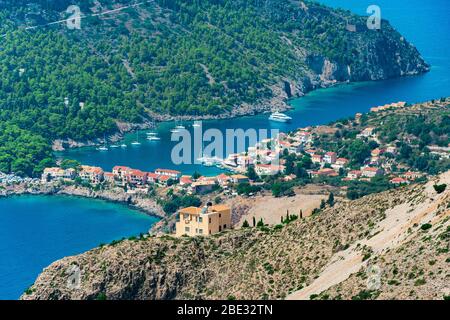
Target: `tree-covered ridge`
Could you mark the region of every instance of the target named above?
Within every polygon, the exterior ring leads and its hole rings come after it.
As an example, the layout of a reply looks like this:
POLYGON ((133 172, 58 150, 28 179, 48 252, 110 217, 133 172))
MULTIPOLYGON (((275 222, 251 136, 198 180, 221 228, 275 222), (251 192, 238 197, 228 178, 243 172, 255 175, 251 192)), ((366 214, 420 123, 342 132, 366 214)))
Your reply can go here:
POLYGON ((330 80, 349 81, 380 79, 426 71, 426 65, 415 48, 411 46, 384 20, 382 30, 375 31, 362 28, 357 32, 347 32, 347 23, 365 26, 365 19, 340 10, 332 10, 314 3, 283 0, 202 0, 155 0, 108 15, 92 16, 97 13, 136 3, 132 0, 36 1, 1 1, 0 6, 0 122, 5 122, 38 135, 49 142, 57 138, 85 140, 111 133, 117 130, 116 122, 139 122, 155 113, 175 116, 230 115, 242 104, 263 104, 275 94, 272 88, 286 81, 297 87, 297 94, 322 85, 320 75, 325 59, 336 65, 336 69, 330 80), (84 16, 81 30, 69 30, 64 23, 30 30, 23 28, 68 18, 66 8, 73 3, 80 6, 84 16))

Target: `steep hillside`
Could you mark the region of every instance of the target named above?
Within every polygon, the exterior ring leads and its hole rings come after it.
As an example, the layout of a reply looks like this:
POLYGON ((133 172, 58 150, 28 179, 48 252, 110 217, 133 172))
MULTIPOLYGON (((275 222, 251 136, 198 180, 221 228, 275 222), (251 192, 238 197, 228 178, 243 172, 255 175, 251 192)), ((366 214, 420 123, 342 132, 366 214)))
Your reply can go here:
POLYGON ((397 298, 396 293, 414 291, 410 297, 421 299, 429 298, 442 299, 443 295, 431 290, 432 286, 441 290, 448 281, 448 235, 450 207, 449 188, 439 194, 432 188, 435 183, 450 183, 450 171, 430 183, 401 188, 351 201, 340 201, 333 207, 326 208, 314 216, 294 221, 286 225, 275 227, 245 228, 209 237, 187 238, 176 239, 171 237, 132 239, 114 243, 74 257, 68 257, 54 263, 44 270, 33 286, 27 290, 21 299, 195 299, 218 298, 257 299, 311 298, 325 290, 331 290, 321 298, 359 298, 397 298), (375 262, 382 271, 381 285, 367 294, 364 290, 364 271, 375 262), (73 264, 81 269, 79 287, 74 288, 67 285, 73 264), (398 281, 398 285, 393 285, 392 279, 398 281))
MULTIPOLYGON (((0 120, 11 130, 30 130, 35 136, 51 141, 57 139, 72 139, 83 141, 116 132, 122 123, 142 123, 150 118, 165 119, 172 117, 225 117, 284 107, 286 98, 301 95, 310 90, 344 81, 378 80, 426 72, 429 68, 416 49, 384 20, 380 30, 368 30, 365 19, 344 11, 330 9, 314 3, 285 0, 207 0, 203 1, 169 0, 145 1, 138 6, 135 1, 126 0, 52 1, 10 1, 0 2, 0 50, 0 120), (79 4, 82 12, 81 29, 68 30, 66 23, 46 24, 71 17, 65 10, 70 4, 79 4)), ((31 174, 31 166, 38 164, 43 159, 42 152, 28 152, 27 163, 13 164, 18 152, 12 148, 1 150, 10 156, 0 159, 0 170, 31 174)))

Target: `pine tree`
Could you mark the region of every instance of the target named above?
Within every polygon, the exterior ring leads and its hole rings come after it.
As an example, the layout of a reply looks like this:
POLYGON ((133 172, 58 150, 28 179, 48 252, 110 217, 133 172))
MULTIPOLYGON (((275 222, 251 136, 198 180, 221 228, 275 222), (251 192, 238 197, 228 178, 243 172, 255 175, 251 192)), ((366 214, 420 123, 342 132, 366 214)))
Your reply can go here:
POLYGON ((322 198, 320 205, 320 209, 324 209, 326 205, 325 199, 324 201, 322 198))
POLYGON ((264 225, 263 219, 261 217, 257 224, 257 227, 263 227, 264 225))
POLYGON ((331 193, 330 192, 329 197, 327 201, 328 205, 332 206, 330 207, 334 206, 335 201, 334 199, 334 195, 335 194, 331 193))

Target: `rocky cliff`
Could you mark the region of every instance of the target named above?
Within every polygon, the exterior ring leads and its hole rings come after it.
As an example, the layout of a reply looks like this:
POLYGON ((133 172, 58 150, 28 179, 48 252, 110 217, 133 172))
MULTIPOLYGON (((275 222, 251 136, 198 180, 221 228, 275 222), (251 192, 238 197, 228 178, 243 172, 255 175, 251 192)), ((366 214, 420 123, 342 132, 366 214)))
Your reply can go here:
POLYGON ((21 299, 217 299, 235 298, 239 299, 330 298, 387 298, 441 299, 446 295, 445 290, 449 275, 448 262, 450 199, 449 188, 438 194, 432 185, 450 183, 450 171, 425 184, 414 185, 372 195, 353 201, 341 201, 311 217, 294 221, 281 227, 265 227, 234 230, 208 237, 189 238, 153 237, 126 240, 101 247, 77 256, 64 258, 47 267, 21 299), (377 278, 374 286, 367 284, 370 268, 375 265, 378 269, 377 278), (76 286, 67 284, 73 277, 71 271, 74 265, 80 270, 76 286))

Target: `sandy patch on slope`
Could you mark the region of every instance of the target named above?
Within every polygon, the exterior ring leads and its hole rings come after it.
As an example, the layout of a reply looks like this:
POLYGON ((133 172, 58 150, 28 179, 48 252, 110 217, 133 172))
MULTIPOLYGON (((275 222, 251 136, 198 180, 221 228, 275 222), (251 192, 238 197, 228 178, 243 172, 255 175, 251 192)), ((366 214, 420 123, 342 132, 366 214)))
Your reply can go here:
POLYGON ((286 299, 295 300, 301 300, 310 299, 311 294, 318 294, 345 280, 351 275, 367 265, 367 261, 362 261, 363 253, 358 249, 357 244, 360 244, 359 248, 365 245, 371 248, 376 256, 386 251, 397 247, 409 238, 408 228, 412 228, 415 223, 420 224, 429 222, 436 218, 434 214, 441 201, 443 201, 449 192, 448 188, 444 193, 437 195, 433 188, 434 183, 443 183, 450 184, 450 172, 446 172, 434 181, 430 181, 426 186, 424 192, 427 199, 413 209, 408 202, 394 207, 386 211, 386 219, 382 220, 377 226, 374 232, 379 232, 372 237, 355 243, 343 252, 336 253, 331 259, 329 264, 325 267, 318 278, 313 281, 310 285, 289 295, 286 299))
POLYGON ((310 216, 313 210, 314 209, 319 207, 322 199, 327 199, 327 196, 323 195, 318 195, 298 194, 298 195, 291 197, 276 198, 272 196, 258 196, 251 198, 245 199, 245 204, 248 208, 247 212, 242 215, 235 226, 239 228, 246 219, 251 225, 254 216, 258 222, 262 218, 265 223, 270 225, 279 224, 282 216, 285 217, 288 211, 291 214, 299 215, 301 209, 304 217, 310 216))

